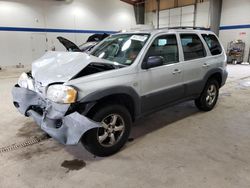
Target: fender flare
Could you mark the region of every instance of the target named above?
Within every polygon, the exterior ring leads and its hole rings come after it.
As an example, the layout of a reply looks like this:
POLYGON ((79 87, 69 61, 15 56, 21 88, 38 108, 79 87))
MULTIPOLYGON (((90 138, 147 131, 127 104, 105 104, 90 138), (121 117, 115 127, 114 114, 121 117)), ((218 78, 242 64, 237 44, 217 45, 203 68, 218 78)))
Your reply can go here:
MULTIPOLYGON (((140 97, 138 94, 132 87, 128 86, 112 86, 114 87, 110 87, 98 90, 86 96, 79 100, 79 103, 93 103, 103 98, 113 95, 120 94, 124 94, 130 96, 133 101, 134 105, 134 112, 135 117, 139 115, 141 111, 141 102, 140 97)), ((89 108, 88 110, 90 110, 89 108)))
POLYGON ((203 79, 203 88, 204 88, 208 80, 212 75, 217 74, 219 73, 221 77, 221 82, 222 80, 221 86, 224 85, 224 82, 226 78, 223 78, 226 76, 227 78, 227 74, 225 74, 225 71, 221 68, 214 68, 210 70, 206 73, 206 74, 203 79))
POLYGON ((209 70, 204 77, 203 81, 204 80, 207 81, 209 77, 210 77, 214 74, 218 73, 222 76, 220 77, 223 77, 223 72, 225 71, 221 68, 216 68, 209 70))

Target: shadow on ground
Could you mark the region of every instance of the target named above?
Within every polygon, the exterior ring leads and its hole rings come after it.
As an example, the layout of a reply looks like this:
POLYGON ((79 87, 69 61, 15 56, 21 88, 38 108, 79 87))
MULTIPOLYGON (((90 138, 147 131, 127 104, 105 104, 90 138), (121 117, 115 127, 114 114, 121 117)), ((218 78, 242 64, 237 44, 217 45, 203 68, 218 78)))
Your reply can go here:
POLYGON ((163 110, 156 113, 151 114, 151 115, 136 121, 132 130, 131 137, 135 139, 145 135, 156 130, 169 125, 175 122, 190 116, 194 114, 199 112, 197 108, 195 106, 193 102, 194 101, 188 101, 190 102, 183 103, 163 110))
MULTIPOLYGON (((134 141, 136 144, 136 139, 137 139, 144 136, 149 133, 150 133, 167 126, 173 123, 185 118, 193 115, 199 112, 192 101, 189 101, 163 110, 152 114, 148 116, 138 120, 134 123, 129 140, 129 142, 130 142, 134 141)), ((77 159, 81 159, 85 161, 94 161, 103 159, 100 157, 96 157, 91 154, 87 151, 84 148, 81 144, 76 145, 78 146, 72 147, 74 146, 69 146, 65 147, 65 150, 72 155, 77 159)))
MULTIPOLYGON (((132 142, 132 144, 136 144, 137 139, 164 127, 193 115, 200 112, 195 106, 193 101, 190 101, 183 103, 165 109, 140 119, 135 122, 130 135, 129 142, 132 142)), ((57 152, 63 150, 70 154, 73 159, 78 159, 84 161, 95 161, 102 160, 102 158, 94 156, 90 153, 83 147, 81 143, 76 146, 65 146, 58 143, 52 139, 48 141, 42 142, 38 144, 37 143, 35 147, 31 147, 27 150, 21 151, 17 158, 29 159, 33 157, 43 155, 47 155, 50 153, 57 152)), ((32 122, 26 122, 18 131, 17 136, 27 138, 27 139, 35 136, 39 136, 44 135, 44 132, 37 126, 32 122)), ((225 96, 229 96, 231 95, 226 93, 225 96)), ((131 146, 131 144, 127 144, 127 147, 131 146)))
POLYGON ((45 133, 40 129, 41 128, 34 123, 36 122, 30 121, 25 123, 18 129, 18 131, 16 135, 19 137, 27 138, 28 139, 32 137, 36 137, 41 136, 45 133))

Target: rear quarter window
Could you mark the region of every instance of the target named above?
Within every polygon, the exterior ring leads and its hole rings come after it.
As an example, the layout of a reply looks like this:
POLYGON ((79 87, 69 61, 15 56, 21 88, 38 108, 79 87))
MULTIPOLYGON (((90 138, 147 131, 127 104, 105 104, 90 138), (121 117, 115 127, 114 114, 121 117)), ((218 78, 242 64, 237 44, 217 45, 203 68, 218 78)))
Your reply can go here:
POLYGON ((202 36, 206 42, 207 45, 210 51, 213 56, 218 55, 222 53, 222 48, 216 36, 211 34, 202 34, 202 36))

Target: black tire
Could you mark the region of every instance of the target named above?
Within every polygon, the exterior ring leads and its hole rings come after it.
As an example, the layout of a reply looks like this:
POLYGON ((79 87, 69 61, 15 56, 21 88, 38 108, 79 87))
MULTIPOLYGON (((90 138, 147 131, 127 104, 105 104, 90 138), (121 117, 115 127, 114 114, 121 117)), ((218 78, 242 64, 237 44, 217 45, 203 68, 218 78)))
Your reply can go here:
POLYGON ((213 109, 217 102, 219 93, 219 85, 218 81, 214 79, 209 79, 211 80, 208 80, 204 89, 200 96, 200 97, 195 100, 195 104, 198 109, 202 111, 211 111, 213 109), (214 87, 215 91, 214 99, 210 101, 210 99, 209 97, 211 97, 208 92, 209 92, 210 89, 211 91, 211 87, 214 87), (209 100, 207 100, 208 98, 209 98, 209 100))
POLYGON ((124 145, 127 141, 130 134, 131 127, 132 123, 132 119, 130 114, 128 110, 123 106, 116 104, 108 104, 104 106, 103 105, 100 109, 99 107, 92 116, 91 119, 97 122, 102 122, 106 118, 111 118, 117 115, 117 121, 123 122, 124 128, 123 130, 122 128, 123 133, 118 137, 116 134, 117 138, 117 139, 115 143, 113 145, 109 146, 108 145, 110 141, 111 143, 111 137, 110 135, 113 134, 113 138, 116 138, 115 135, 116 133, 118 134, 119 132, 114 132, 115 128, 113 126, 113 133, 108 133, 106 132, 111 131, 104 128, 92 129, 85 133, 84 137, 81 140, 82 143, 87 150, 93 154, 97 156, 103 157, 112 155, 119 151, 124 145), (102 143, 100 143, 99 139, 101 138, 98 136, 104 136, 105 133, 109 134, 109 136, 102 142, 110 140, 107 144, 107 146, 102 143))

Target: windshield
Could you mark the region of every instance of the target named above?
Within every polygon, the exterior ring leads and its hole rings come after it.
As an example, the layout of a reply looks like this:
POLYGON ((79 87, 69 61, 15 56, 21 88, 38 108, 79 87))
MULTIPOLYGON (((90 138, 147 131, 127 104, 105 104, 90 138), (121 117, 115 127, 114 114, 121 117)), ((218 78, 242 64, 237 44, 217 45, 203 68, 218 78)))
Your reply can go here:
POLYGON ((134 61, 145 44, 148 38, 149 38, 149 34, 120 34, 118 35, 114 35, 105 39, 103 42, 92 51, 91 55, 104 59, 119 63, 125 65, 131 65, 134 61))

